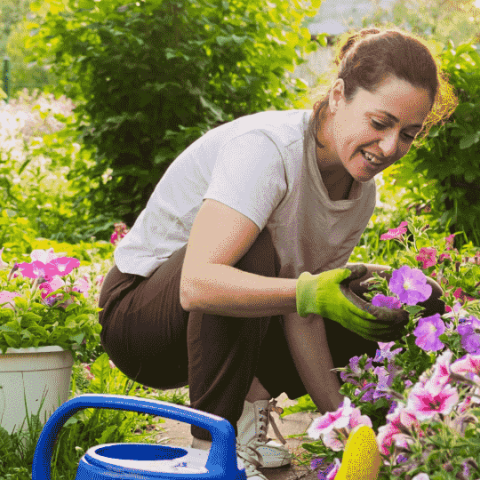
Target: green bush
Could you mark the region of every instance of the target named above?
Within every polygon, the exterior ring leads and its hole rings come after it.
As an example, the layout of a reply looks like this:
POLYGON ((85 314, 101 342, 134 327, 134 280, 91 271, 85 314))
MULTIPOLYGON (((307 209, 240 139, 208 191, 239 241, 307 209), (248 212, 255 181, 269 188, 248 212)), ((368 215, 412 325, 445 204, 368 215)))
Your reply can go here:
MULTIPOLYGON (((211 128, 240 116, 266 110, 288 108, 307 90, 304 82, 290 76, 296 64, 303 63, 302 55, 317 48, 307 29, 301 27, 304 19, 317 13, 321 0, 253 2, 245 0, 155 0, 124 4, 119 0, 96 2, 92 0, 47 0, 51 13, 29 25, 33 36, 27 42, 34 53, 31 59, 40 62, 55 53, 56 59, 53 69, 61 78, 57 91, 66 94, 77 103, 78 126, 85 146, 95 152, 95 167, 78 168, 70 174, 84 182, 87 177, 94 185, 87 194, 93 205, 92 216, 105 212, 113 213, 130 225, 144 207, 156 184, 171 162, 190 144, 211 128), (102 185, 97 179, 110 172, 109 181, 102 185)), ((39 10, 41 6, 39 1, 32 3, 32 11, 39 10)))
POLYGON ((388 172, 388 181, 395 179, 395 188, 406 188, 405 200, 417 205, 425 204, 441 230, 448 228, 451 233, 463 231, 464 235, 455 237, 456 242, 455 247, 460 248, 469 238, 476 246, 480 246, 480 234, 477 227, 480 214, 480 45, 463 44, 455 48, 451 43, 442 53, 442 62, 459 99, 458 107, 445 125, 433 127, 426 139, 418 148, 412 148, 409 153, 388 172))

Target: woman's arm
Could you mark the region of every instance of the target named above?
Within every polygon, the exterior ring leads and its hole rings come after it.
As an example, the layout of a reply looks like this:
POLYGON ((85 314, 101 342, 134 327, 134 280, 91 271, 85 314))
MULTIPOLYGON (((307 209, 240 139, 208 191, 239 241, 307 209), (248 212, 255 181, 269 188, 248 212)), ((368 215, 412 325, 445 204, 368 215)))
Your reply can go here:
POLYGON ((234 317, 259 317, 284 314, 296 312, 296 279, 271 278, 245 272, 233 267, 248 251, 260 233, 258 226, 244 215, 221 203, 211 199, 205 199, 192 226, 186 252, 180 283, 180 303, 185 311, 197 311, 234 317))

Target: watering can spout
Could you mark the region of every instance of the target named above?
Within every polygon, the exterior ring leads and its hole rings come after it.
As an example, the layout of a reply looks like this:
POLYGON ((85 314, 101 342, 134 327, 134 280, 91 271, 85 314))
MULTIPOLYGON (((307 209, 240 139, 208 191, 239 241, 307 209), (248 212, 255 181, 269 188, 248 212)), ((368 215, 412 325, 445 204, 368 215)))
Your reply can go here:
POLYGON ((375 435, 373 429, 365 425, 361 425, 354 428, 349 436, 343 456, 342 463, 339 470, 334 480, 377 480, 381 464, 381 459, 375 435))

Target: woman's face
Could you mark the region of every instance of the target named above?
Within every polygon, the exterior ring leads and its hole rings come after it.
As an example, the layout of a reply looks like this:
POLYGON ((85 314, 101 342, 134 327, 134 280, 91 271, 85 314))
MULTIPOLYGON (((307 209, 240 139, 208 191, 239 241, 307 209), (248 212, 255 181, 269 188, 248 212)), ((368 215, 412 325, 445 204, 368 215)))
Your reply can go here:
POLYGON ((416 135, 421 131, 425 120, 431 109, 431 101, 429 92, 394 76, 388 76, 372 93, 360 87, 349 103, 345 100, 343 79, 337 80, 331 92, 329 108, 332 115, 330 134, 325 146, 327 147, 322 156, 328 157, 328 168, 341 164, 356 181, 363 182, 368 181, 407 153, 416 135))

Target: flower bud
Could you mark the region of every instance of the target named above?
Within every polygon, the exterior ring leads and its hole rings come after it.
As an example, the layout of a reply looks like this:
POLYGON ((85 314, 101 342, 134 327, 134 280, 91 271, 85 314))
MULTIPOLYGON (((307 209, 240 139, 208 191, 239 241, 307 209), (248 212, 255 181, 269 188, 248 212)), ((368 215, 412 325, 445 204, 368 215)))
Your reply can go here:
POLYGON ((454 467, 453 466, 450 462, 443 464, 443 468, 446 472, 450 472, 453 471, 454 467))

